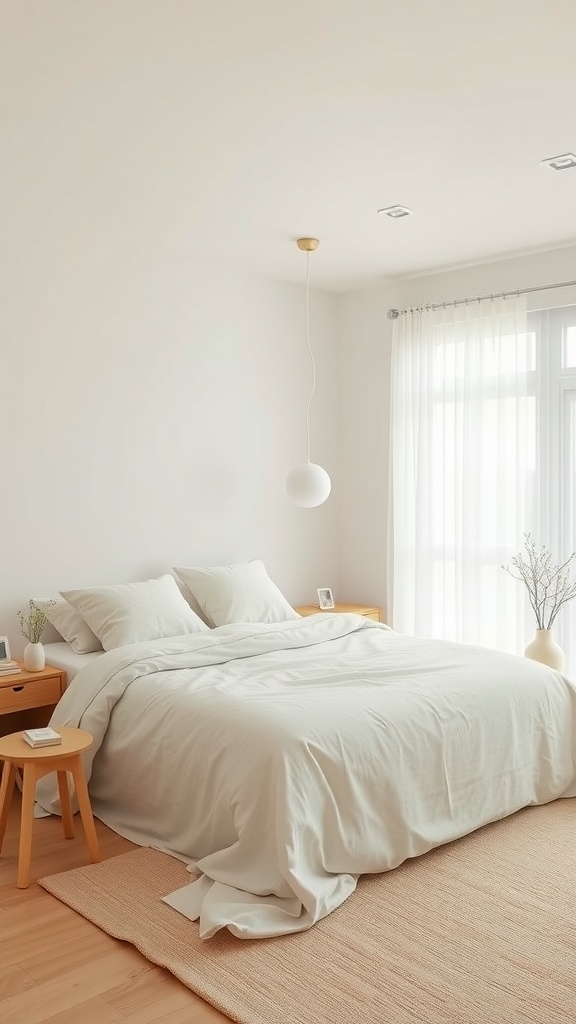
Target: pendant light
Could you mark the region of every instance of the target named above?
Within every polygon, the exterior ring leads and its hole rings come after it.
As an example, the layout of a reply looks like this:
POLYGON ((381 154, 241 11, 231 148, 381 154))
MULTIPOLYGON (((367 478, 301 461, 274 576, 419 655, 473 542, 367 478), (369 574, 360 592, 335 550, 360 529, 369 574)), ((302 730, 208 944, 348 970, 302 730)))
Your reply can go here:
POLYGON ((312 388, 306 409, 307 461, 297 465, 288 473, 285 486, 288 496, 296 505, 306 508, 316 507, 325 502, 331 492, 331 481, 327 472, 320 466, 310 461, 310 409, 316 388, 316 366, 310 342, 309 323, 309 311, 310 253, 316 250, 319 244, 318 238, 298 238, 296 242, 299 250, 306 252, 307 265, 306 282, 306 339, 312 365, 312 388))

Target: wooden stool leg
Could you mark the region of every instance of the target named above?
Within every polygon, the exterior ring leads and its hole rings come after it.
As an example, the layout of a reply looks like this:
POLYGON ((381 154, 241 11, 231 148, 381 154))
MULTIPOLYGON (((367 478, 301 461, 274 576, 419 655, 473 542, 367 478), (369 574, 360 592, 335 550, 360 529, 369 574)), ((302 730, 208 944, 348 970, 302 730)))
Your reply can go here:
POLYGON ((12 762, 4 761, 3 765, 2 780, 0 786, 0 853, 1 851, 6 830, 9 810, 13 794, 14 785, 16 777, 16 767, 12 762))
POLYGON ((73 819, 70 794, 66 771, 57 771, 58 786, 61 808, 61 814, 64 833, 66 838, 74 838, 74 833, 73 819))
POLYGON ((101 858, 92 812, 88 790, 80 756, 69 759, 74 781, 77 801, 85 834, 86 841, 90 857, 92 862, 99 862, 101 858))
POLYGON ((35 798, 36 768, 33 763, 25 763, 23 769, 23 790, 21 816, 21 824, 18 867, 17 888, 27 888, 29 883, 30 867, 32 844, 34 802, 35 798))

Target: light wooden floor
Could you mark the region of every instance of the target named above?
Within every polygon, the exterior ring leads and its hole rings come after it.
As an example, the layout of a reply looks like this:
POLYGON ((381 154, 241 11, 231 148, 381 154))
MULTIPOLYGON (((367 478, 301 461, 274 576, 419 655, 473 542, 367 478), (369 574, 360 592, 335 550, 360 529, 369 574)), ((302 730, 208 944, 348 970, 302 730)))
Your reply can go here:
MULTIPOLYGON (((14 799, 0 863, 0 1021, 4 1024, 125 1024, 214 1024, 228 1020, 185 987, 166 971, 150 963, 131 945, 112 938, 49 894, 33 881, 27 890, 16 889, 19 801, 14 799)), ((81 827, 76 815, 74 840, 65 840, 59 818, 37 819, 34 824, 32 879, 88 863, 81 827)), ((131 844, 97 821, 97 831, 103 857, 109 857, 132 848, 131 844)))

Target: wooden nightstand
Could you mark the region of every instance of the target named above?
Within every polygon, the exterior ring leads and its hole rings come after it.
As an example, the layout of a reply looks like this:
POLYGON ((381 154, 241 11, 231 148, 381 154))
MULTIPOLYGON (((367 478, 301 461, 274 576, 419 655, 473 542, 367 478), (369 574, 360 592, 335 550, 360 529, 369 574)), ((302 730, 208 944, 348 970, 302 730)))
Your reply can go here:
POLYGON ((66 687, 67 678, 64 670, 47 665, 43 670, 36 672, 28 672, 24 670, 17 674, 0 676, 0 737, 27 728, 43 727, 47 725, 55 706, 60 699, 66 687))
POLYGON ((377 607, 346 603, 336 603, 334 608, 330 609, 321 609, 317 606, 313 605, 296 606, 294 610, 301 615, 306 616, 319 613, 323 611, 337 613, 355 613, 376 621, 381 621, 381 609, 377 607))

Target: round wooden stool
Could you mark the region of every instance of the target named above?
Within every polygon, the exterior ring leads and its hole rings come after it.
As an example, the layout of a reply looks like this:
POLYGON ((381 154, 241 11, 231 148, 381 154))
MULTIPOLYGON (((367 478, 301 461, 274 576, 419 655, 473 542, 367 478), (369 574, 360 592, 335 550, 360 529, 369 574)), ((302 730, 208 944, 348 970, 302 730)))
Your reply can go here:
POLYGON ((85 730, 68 727, 58 727, 56 731, 62 736, 62 744, 33 748, 24 741, 22 731, 0 738, 0 760, 4 760, 0 792, 0 853, 6 831, 8 815, 18 768, 22 770, 23 780, 17 887, 26 888, 29 883, 36 781, 53 770, 57 772, 63 830, 66 838, 73 838, 74 832, 71 799, 68 785, 67 772, 72 773, 76 797, 91 861, 96 862, 101 859, 85 776, 80 755, 90 747, 93 741, 92 735, 85 730))

